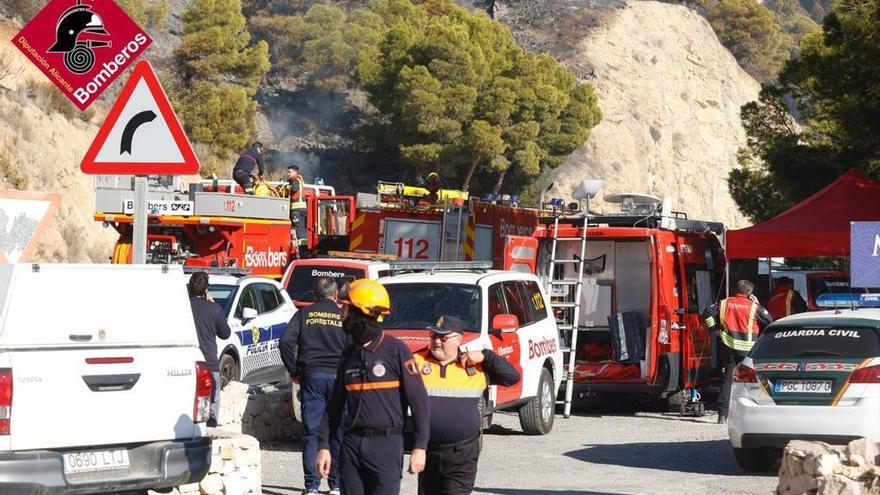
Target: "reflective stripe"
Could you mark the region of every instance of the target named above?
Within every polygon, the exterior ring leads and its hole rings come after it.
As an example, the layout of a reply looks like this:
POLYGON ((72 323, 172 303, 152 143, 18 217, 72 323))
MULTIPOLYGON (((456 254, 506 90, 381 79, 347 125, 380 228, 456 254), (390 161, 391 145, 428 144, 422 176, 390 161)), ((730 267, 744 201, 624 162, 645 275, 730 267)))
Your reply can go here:
POLYGON ((722 329, 719 333, 719 337, 724 345, 734 350, 741 351, 749 351, 753 347, 756 330, 756 318, 759 305, 750 300, 749 314, 745 330, 731 330, 726 319, 728 298, 721 301, 719 307, 719 311, 722 329))
POLYGON ((465 398, 480 398, 483 394, 483 389, 464 389, 436 388, 428 387, 426 388, 428 396, 433 397, 465 398))
POLYGON ((393 381, 372 382, 362 383, 356 383, 346 384, 345 387, 347 391, 377 390, 399 388, 401 381, 395 380, 393 381))
POLYGON ((785 316, 789 316, 789 315, 793 314, 792 307, 792 303, 794 291, 793 290, 789 290, 786 297, 785 304, 785 316))
POLYGON ((296 200, 293 199, 293 193, 291 190, 290 199, 290 209, 302 209, 307 207, 306 201, 304 199, 305 186, 303 177, 301 175, 296 179, 299 183, 299 191, 296 200))

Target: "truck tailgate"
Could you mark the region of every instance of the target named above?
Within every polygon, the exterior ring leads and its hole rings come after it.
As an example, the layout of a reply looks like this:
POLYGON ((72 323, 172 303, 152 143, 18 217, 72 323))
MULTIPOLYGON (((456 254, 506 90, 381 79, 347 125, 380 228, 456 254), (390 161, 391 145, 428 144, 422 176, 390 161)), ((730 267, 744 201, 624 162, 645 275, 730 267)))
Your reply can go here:
POLYGON ((192 419, 196 384, 195 362, 202 359, 198 349, 190 345, 170 344, 152 344, 141 346, 124 346, 114 347, 84 346, 12 351, 8 354, 13 372, 14 390, 11 420, 11 450, 45 449, 119 444, 174 439, 191 438, 200 434, 200 427, 194 424, 192 419))

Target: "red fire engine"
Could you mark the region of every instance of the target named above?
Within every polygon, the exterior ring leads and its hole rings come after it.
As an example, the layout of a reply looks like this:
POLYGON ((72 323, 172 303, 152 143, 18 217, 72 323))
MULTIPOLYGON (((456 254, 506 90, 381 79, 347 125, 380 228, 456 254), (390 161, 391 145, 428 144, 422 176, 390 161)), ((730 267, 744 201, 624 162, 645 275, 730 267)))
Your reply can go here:
MULTIPOLYGON (((354 196, 337 196, 331 186, 306 184, 306 236, 297 240, 289 216, 289 201, 285 198, 244 195, 233 181, 206 180, 192 184, 187 193, 178 192, 180 184, 152 185, 148 199, 150 215, 148 225, 148 263, 181 263, 191 266, 244 268, 255 274, 280 278, 289 262, 297 258, 320 255, 332 250, 395 255, 398 259, 420 261, 491 260, 499 269, 503 265, 504 239, 508 234, 531 235, 537 226, 538 210, 478 201, 459 191, 442 190, 434 203, 426 201, 427 190, 394 183, 380 183, 377 194, 358 193, 356 202, 354 196)), ((115 263, 131 263, 131 249, 133 194, 131 187, 114 185, 97 187, 95 219, 115 228, 120 234, 111 259, 115 263)))

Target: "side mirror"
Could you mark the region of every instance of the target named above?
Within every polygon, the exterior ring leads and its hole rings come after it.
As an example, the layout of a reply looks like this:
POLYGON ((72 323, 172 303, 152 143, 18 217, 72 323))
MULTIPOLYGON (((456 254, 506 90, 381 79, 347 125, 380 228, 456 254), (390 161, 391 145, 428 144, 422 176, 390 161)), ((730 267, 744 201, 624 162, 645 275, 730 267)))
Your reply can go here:
POLYGON ((251 320, 257 317, 258 316, 258 312, 254 309, 249 307, 245 307, 242 312, 242 320, 251 320))
POLYGON ((519 321, 517 316, 512 314, 499 314, 494 317, 492 321, 492 329, 494 334, 499 335, 505 333, 515 332, 519 325, 519 321))

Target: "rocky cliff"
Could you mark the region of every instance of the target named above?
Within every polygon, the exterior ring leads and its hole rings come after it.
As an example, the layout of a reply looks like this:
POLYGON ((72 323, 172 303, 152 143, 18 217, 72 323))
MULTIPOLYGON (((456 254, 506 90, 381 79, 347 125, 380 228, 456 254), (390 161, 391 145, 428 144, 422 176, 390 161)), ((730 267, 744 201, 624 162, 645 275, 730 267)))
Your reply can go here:
MULTIPOLYGON (((604 119, 593 131, 587 145, 576 151, 554 174, 555 194, 568 195, 582 178, 599 178, 605 181, 600 195, 615 192, 637 192, 673 197, 675 208, 697 218, 720 220, 731 226, 742 226, 746 223, 728 193, 726 179, 729 171, 736 166, 736 149, 745 145, 746 137, 739 118, 740 106, 757 98, 760 85, 739 67, 733 57, 719 42, 707 21, 695 12, 682 6, 649 1, 617 3, 586 0, 530 1, 495 1, 495 17, 510 27, 523 45, 550 51, 596 87, 604 119)), ((598 201, 600 210, 614 208, 598 201)))

